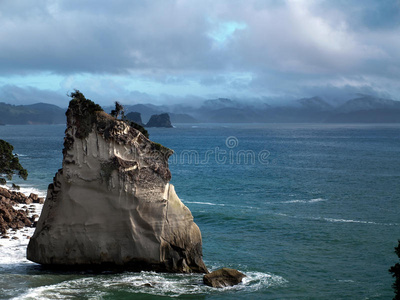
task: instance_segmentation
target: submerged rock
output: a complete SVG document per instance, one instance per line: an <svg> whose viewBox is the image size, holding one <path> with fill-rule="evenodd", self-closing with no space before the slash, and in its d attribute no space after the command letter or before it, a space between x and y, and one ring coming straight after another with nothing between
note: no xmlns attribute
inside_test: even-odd
<svg viewBox="0 0 400 300"><path fill-rule="evenodd" d="M222 268L205 275L204 274L203 280L204 284L205 284L212 287L219 288L227 287L232 286L239 284L246 275L234 269L226 268Z"/></svg>
<svg viewBox="0 0 400 300"><path fill-rule="evenodd" d="M150 118L150 119L146 125L146 127L162 127L171 128L173 127L171 123L169 114L168 113L164 113L162 114L156 115L152 115Z"/></svg>
<svg viewBox="0 0 400 300"><path fill-rule="evenodd" d="M30 240L27 251L27 259L45 265L75 267L118 267L135 271L148 270L164 272L191 272L208 273L202 259L202 242L200 230L193 220L192 214L176 195L173 185L169 184L171 176L168 166L168 159L173 151L149 140L141 133L123 121L114 118L104 112L92 102L76 91L67 111L67 126L63 154L63 167L56 174L53 181L49 186L45 203L34 234Z"/></svg>

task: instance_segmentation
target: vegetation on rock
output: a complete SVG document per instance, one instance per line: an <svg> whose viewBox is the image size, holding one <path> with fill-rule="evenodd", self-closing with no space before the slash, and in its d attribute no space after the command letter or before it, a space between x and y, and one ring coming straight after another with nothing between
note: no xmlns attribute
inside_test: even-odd
<svg viewBox="0 0 400 300"><path fill-rule="evenodd" d="M69 104L69 107L66 114L72 114L76 116L77 127L78 129L76 136L79 138L86 138L89 134L91 132L93 123L96 121L96 112L103 111L101 106L86 98L79 90L76 90L69 95L72 99Z"/></svg>
<svg viewBox="0 0 400 300"><path fill-rule="evenodd" d="M142 126L132 121L127 120L123 120L129 124L127 125L129 125L139 131L145 136L148 138L149 138L149 134L147 130Z"/></svg>
<svg viewBox="0 0 400 300"><path fill-rule="evenodd" d="M389 271L395 279L395 281L392 286L394 290L395 294L394 300L400 300L400 263L397 263L389 269ZM399 258L400 260L400 239L398 242L398 246L396 247L395 248L395 252Z"/></svg>
<svg viewBox="0 0 400 300"><path fill-rule="evenodd" d="M124 119L125 114L124 113L124 108L120 103L116 101L115 104L115 109L111 111L110 115L118 119L119 115L121 115L121 119Z"/></svg>
<svg viewBox="0 0 400 300"><path fill-rule="evenodd" d="M128 119L125 115L124 108L120 103L116 101L115 104L115 109L111 111L110 115L117 119L118 119L119 115L121 115L121 120L123 121L130 126L139 131L148 138L149 138L149 134L148 132L142 125L132 121Z"/></svg>

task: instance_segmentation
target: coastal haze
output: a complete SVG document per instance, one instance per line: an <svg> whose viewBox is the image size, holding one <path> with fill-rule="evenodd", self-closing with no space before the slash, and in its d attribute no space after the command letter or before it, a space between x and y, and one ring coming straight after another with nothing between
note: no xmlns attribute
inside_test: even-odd
<svg viewBox="0 0 400 300"><path fill-rule="evenodd" d="M13 208L23 211L37 228L27 226L0 234L0 299L166 299L389 299L394 296L392 275L387 271L398 261L394 252L400 235L400 157L400 2L396 0L335 1L323 0L142 0L90 1L68 0L20 1L4 0L0 2L0 126L0 139L9 142L29 175L26 181L16 176L3 187L11 189L12 182L20 185L21 199L47 197L46 203L18 204ZM133 263L132 246L141 255L148 255L153 269L140 266L119 272L50 270L32 261L46 264L58 257L60 263L80 262L84 267L87 258L96 253L98 261L120 262L120 256ZM203 284L203 272L227 267L237 270L247 276L235 286L216 289ZM68 123L66 112L72 104L80 106ZM136 212L124 219L121 208ZM161 177L163 181L158 189L151 188ZM141 151L137 163L132 156L136 150ZM119 179L122 189L111 192ZM154 269L161 248L163 258ZM165 207L167 211L165 220L159 216ZM0 222L4 225L4 213L0 210ZM186 230L195 227L195 233L186 234ZM116 100L123 106L123 111L117 109ZM162 273L171 270L188 274ZM148 210L149 200L156 209ZM133 196L137 207L131 208ZM187 218L183 225L178 219Z"/></svg>

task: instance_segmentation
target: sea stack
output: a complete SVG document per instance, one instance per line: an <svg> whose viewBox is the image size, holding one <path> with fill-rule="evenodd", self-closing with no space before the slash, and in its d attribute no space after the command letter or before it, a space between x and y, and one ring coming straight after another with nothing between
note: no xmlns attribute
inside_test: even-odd
<svg viewBox="0 0 400 300"><path fill-rule="evenodd" d="M56 174L53 181L49 186L45 203L34 234L30 240L27 251L27 259L44 265L58 267L121 268L125 270L188 273L208 273L207 269L202 259L202 244L201 233L190 211L179 199L170 183L171 175L168 165L168 158L174 151L152 141L123 121L110 116L97 105L83 96L79 91L74 91L67 112L67 128L65 133L62 168Z"/></svg>
<svg viewBox="0 0 400 300"><path fill-rule="evenodd" d="M171 125L170 117L168 113L163 113L161 114L157 115L152 115L146 125L146 127L158 127L173 128L172 123Z"/></svg>

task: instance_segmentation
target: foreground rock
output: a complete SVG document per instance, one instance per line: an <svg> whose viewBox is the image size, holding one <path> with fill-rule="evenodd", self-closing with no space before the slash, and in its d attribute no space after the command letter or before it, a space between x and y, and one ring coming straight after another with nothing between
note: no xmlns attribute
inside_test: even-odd
<svg viewBox="0 0 400 300"><path fill-rule="evenodd" d="M160 127L171 128L173 127L171 123L169 114L168 113L164 113L162 114L156 115L152 115L150 118L150 119L146 125L146 127Z"/></svg>
<svg viewBox="0 0 400 300"><path fill-rule="evenodd" d="M3 237L7 237L7 231L11 229L14 230L21 229L25 227L31 227L35 225L35 220L36 216L30 216L30 212L27 208L25 209L15 209L15 204L20 204L43 203L43 198L39 198L36 194L32 194L28 197L23 194L19 192L12 191L2 187L0 187L0 235Z"/></svg>
<svg viewBox="0 0 400 300"><path fill-rule="evenodd" d="M18 203L21 204L25 204L38 203L43 204L45 199L37 196L39 195L32 193L28 196L20 192L10 190L6 188L2 187L0 187L0 198L3 197L11 202L12 206Z"/></svg>
<svg viewBox="0 0 400 300"><path fill-rule="evenodd" d="M173 152L169 149L150 141L142 134L122 121L118 120L99 110L100 108L77 91L70 103L67 113L67 126L63 154L63 167L55 176L53 184L49 185L47 196L36 230L29 243L27 251L27 259L45 265L75 267L123 268L135 271L148 270L164 272L193 272L208 273L202 259L202 242L200 230L194 222L191 212L180 200L169 182L171 176L168 166L168 158Z"/></svg>
<svg viewBox="0 0 400 300"><path fill-rule="evenodd" d="M223 268L218 270L217 270L203 276L203 283L211 287L220 288L232 286L239 284L246 275L236 270L228 268Z"/></svg>

